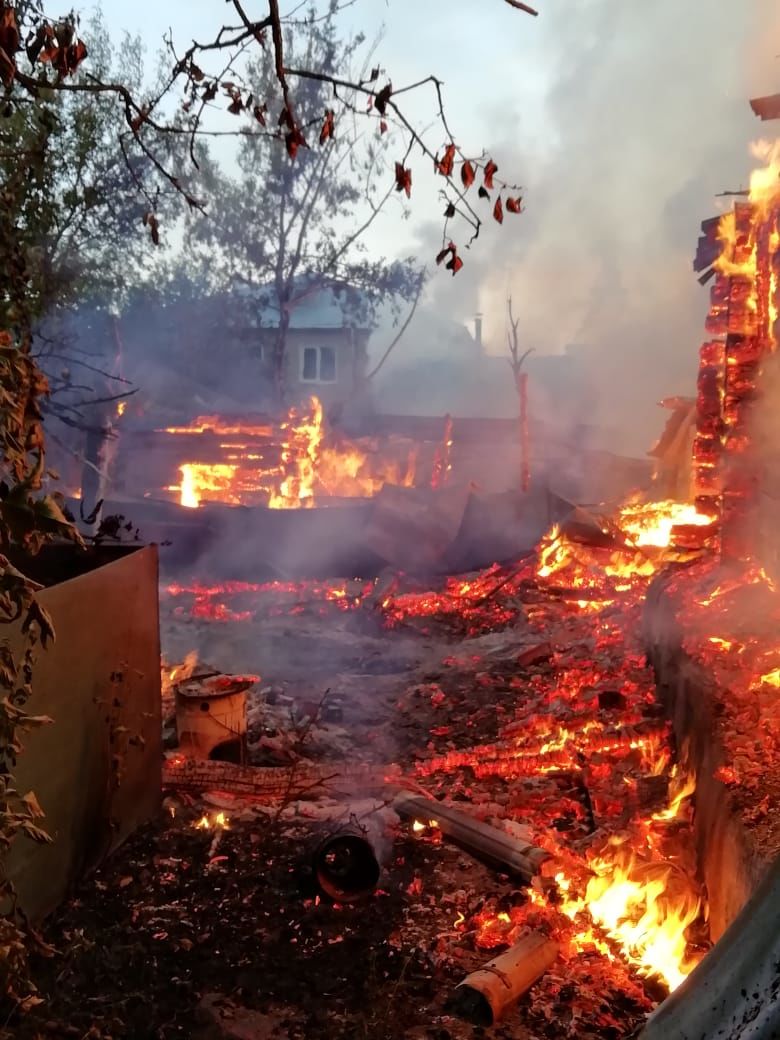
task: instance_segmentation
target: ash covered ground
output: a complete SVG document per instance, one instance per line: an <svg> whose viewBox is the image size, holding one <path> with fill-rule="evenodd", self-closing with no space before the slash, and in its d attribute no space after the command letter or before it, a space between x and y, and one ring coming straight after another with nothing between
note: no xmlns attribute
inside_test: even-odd
<svg viewBox="0 0 780 1040"><path fill-rule="evenodd" d="M252 765L305 771L319 765L391 764L408 788L449 802L550 853L542 875L529 887L448 843L435 827L416 830L392 812L386 799L358 790L338 796L292 785L282 802L260 805L224 792L168 793L161 816L133 836L59 911L46 932L58 953L36 965L43 1004L14 1025L18 1036L152 1037L462 1038L482 1035L482 1028L458 1020L448 1003L462 979L533 928L559 942L559 958L492 1032L501 1038L623 1037L635 1031L658 1000L691 969L707 945L689 829L689 797L639 644L639 615L647 578L629 568L609 578L590 560L600 586L574 587L562 564L549 579L549 556L441 583L435 588L339 582L265 587L203 585L162 589L162 632L167 672L195 649L202 666L261 676L249 696L248 756ZM317 891L310 868L312 851L322 836L348 818L382 820L383 870L376 892L360 904L337 905ZM168 742L173 743L171 700L166 700ZM616 890L634 894L614 905Z"/></svg>

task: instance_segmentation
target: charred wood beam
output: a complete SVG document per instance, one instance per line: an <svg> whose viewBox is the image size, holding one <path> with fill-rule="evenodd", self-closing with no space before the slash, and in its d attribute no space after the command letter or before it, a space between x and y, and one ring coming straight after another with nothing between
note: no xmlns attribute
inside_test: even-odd
<svg viewBox="0 0 780 1040"><path fill-rule="evenodd" d="M528 882L536 875L541 865L551 857L547 852L529 844L519 841L500 829L474 819L466 813L442 804L432 799L401 794L392 802L392 807L402 818L435 823L443 835L468 852Z"/></svg>
<svg viewBox="0 0 780 1040"><path fill-rule="evenodd" d="M722 243L718 237L720 217L714 217L703 221L701 225L702 236L698 240L697 252L693 264L694 271L698 273L710 268L720 256L723 248Z"/></svg>
<svg viewBox="0 0 780 1040"><path fill-rule="evenodd" d="M388 783L398 783L400 772L397 766L346 766L338 764L315 766L308 765L264 768L244 767L225 762L193 759L177 756L165 761L163 765L163 788L196 793L207 791L219 791L263 802L320 797L324 792L352 794L356 790L367 792L381 792Z"/></svg>
<svg viewBox="0 0 780 1040"><path fill-rule="evenodd" d="M544 973L555 962L559 949L558 944L540 933L531 931L524 934L516 944L507 951L468 976L456 989L449 1006L457 1015L478 1026L487 1027L497 1023L512 1006Z"/></svg>

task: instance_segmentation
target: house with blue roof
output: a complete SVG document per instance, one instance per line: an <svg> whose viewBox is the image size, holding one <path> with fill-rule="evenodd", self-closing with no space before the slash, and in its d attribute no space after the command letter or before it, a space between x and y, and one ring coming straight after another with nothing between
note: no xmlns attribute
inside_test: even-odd
<svg viewBox="0 0 780 1040"><path fill-rule="evenodd" d="M292 300L287 304L289 319L286 346L286 387L289 401L298 401L316 394L327 408L346 400L363 380L368 359L367 344L375 323L362 295L353 288L339 285L316 285L309 288L303 283L296 287ZM280 318L280 310L275 291L265 289L236 289L245 304L241 309L247 320L249 336L255 340L255 349L260 355L266 375L270 374Z"/></svg>

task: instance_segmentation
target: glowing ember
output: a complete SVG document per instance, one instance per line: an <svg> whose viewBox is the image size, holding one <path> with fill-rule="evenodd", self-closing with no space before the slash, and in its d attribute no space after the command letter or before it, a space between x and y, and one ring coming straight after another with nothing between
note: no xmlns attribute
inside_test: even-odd
<svg viewBox="0 0 780 1040"><path fill-rule="evenodd" d="M567 641L574 639L575 623L610 654L601 666L588 654L578 666L556 671L549 680L537 676L537 688L552 704L565 699L570 706L564 722L540 712L538 701L532 700L525 710L516 707L516 719L495 745L445 753L418 764L419 778L455 774L464 769L474 778L497 776L517 782L545 775L586 775L595 814L608 831L608 820L625 818L627 797L614 798L614 777L622 776L630 798L635 796L638 777L661 777L671 764L665 727L649 733L633 729L643 717L642 706L654 700L654 681L643 658L628 647L648 582L666 560L677 524L707 526L712 522L689 504L670 502L640 503L634 500L620 510L614 523L627 544L601 548L571 541L556 527L539 546L535 578L539 591L566 588L598 593L598 598L571 602L576 615L551 614L540 605L529 613L548 639L554 639L550 625L565 623ZM666 848L669 828L687 814L694 778L673 773L666 808L643 814L638 807L619 831L580 858L550 837L549 826L541 819L535 837L566 865L555 876L557 896L553 902L531 889L529 904L501 913L482 912L471 922L477 929L476 944L487 949L512 943L528 923L528 913L545 911L559 922L555 930L572 950L594 950L613 960L617 952L641 974L662 980L673 990L693 968L699 957L689 946L688 929L701 916L702 898L694 881L676 864L674 847ZM584 691L607 685L623 690L622 728L614 729L585 706ZM445 590L454 599L451 610L466 610L473 587L451 585ZM530 575L524 570L512 582L490 573L493 589L504 580L502 591L508 600ZM415 605L420 612L447 609L447 598L427 596ZM618 600L622 612L607 623L604 610ZM576 803L568 803L574 819L582 818L582 808ZM654 550L654 556L636 555L641 546ZM561 797L555 796L555 812L561 812ZM397 609L397 599L385 607Z"/></svg>
<svg viewBox="0 0 780 1040"><path fill-rule="evenodd" d="M679 842L687 824L693 779L672 768L668 726L647 710L655 701L655 681L638 644L643 596L652 577L670 559L678 559L672 547L675 526L707 526L711 521L688 504L668 502L641 503L632 499L607 526L604 547L576 542L556 528L542 541L536 557L512 569L495 567L473 576L446 579L438 590L386 594L380 605L370 607L388 627L447 623L458 637L492 631L511 624L539 633L549 665L535 671L531 653L528 673L500 679L476 671L473 685L517 691L511 710L501 717L495 743L461 749L449 745L416 763L416 781L449 793L487 778L503 778L519 799L527 783L530 796L517 811L532 840L553 856L554 896L533 889L518 907L481 910L467 921L460 915L454 928L486 950L511 943L529 923L543 922L570 952L590 951L675 988L697 962L687 932L703 911L698 886L680 866ZM288 613L361 610L374 586L357 583L277 583L168 588L173 599L187 595L193 598L192 615L214 620L256 618ZM414 820L411 832L432 841L437 833L435 821ZM447 658L448 668L478 669L480 660ZM660 787L663 796L646 809L640 792ZM449 703L445 676L435 690ZM588 790L587 806L575 795L579 784ZM448 742L449 725L431 730ZM434 704L433 683L422 691ZM762 670L766 676L777 663L772 660ZM309 470L295 469L296 480ZM550 786L543 797L541 781Z"/></svg>

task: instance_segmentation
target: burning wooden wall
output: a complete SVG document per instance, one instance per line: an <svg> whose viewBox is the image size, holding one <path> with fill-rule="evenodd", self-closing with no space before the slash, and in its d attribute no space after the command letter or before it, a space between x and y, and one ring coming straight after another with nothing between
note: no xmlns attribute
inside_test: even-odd
<svg viewBox="0 0 780 1040"><path fill-rule="evenodd" d="M517 420L372 415L346 434L327 425L320 402L313 398L307 410L293 410L281 424L266 416L202 416L187 424L155 430L126 428L118 421L119 448L112 498L173 500L191 508L208 502L287 509L339 503L343 500L374 497L385 484L407 487L477 486L484 492L502 492L521 485L520 430ZM529 432L532 482L553 482L553 489L562 496L593 501L621 499L629 490L650 481L649 463L587 449L587 431L583 443L569 443L542 423L532 423Z"/></svg>
<svg viewBox="0 0 780 1040"><path fill-rule="evenodd" d="M720 551L724 558L742 560L756 550L756 532L766 528L766 460L756 437L757 408L766 388L766 368L777 348L780 257L780 142L762 152L766 165L752 175L749 196L719 218L705 221L694 268L704 272L701 282L713 279L706 330L713 338L703 344L700 353L697 406L697 434L694 444L696 503L701 511L715 518Z"/></svg>

